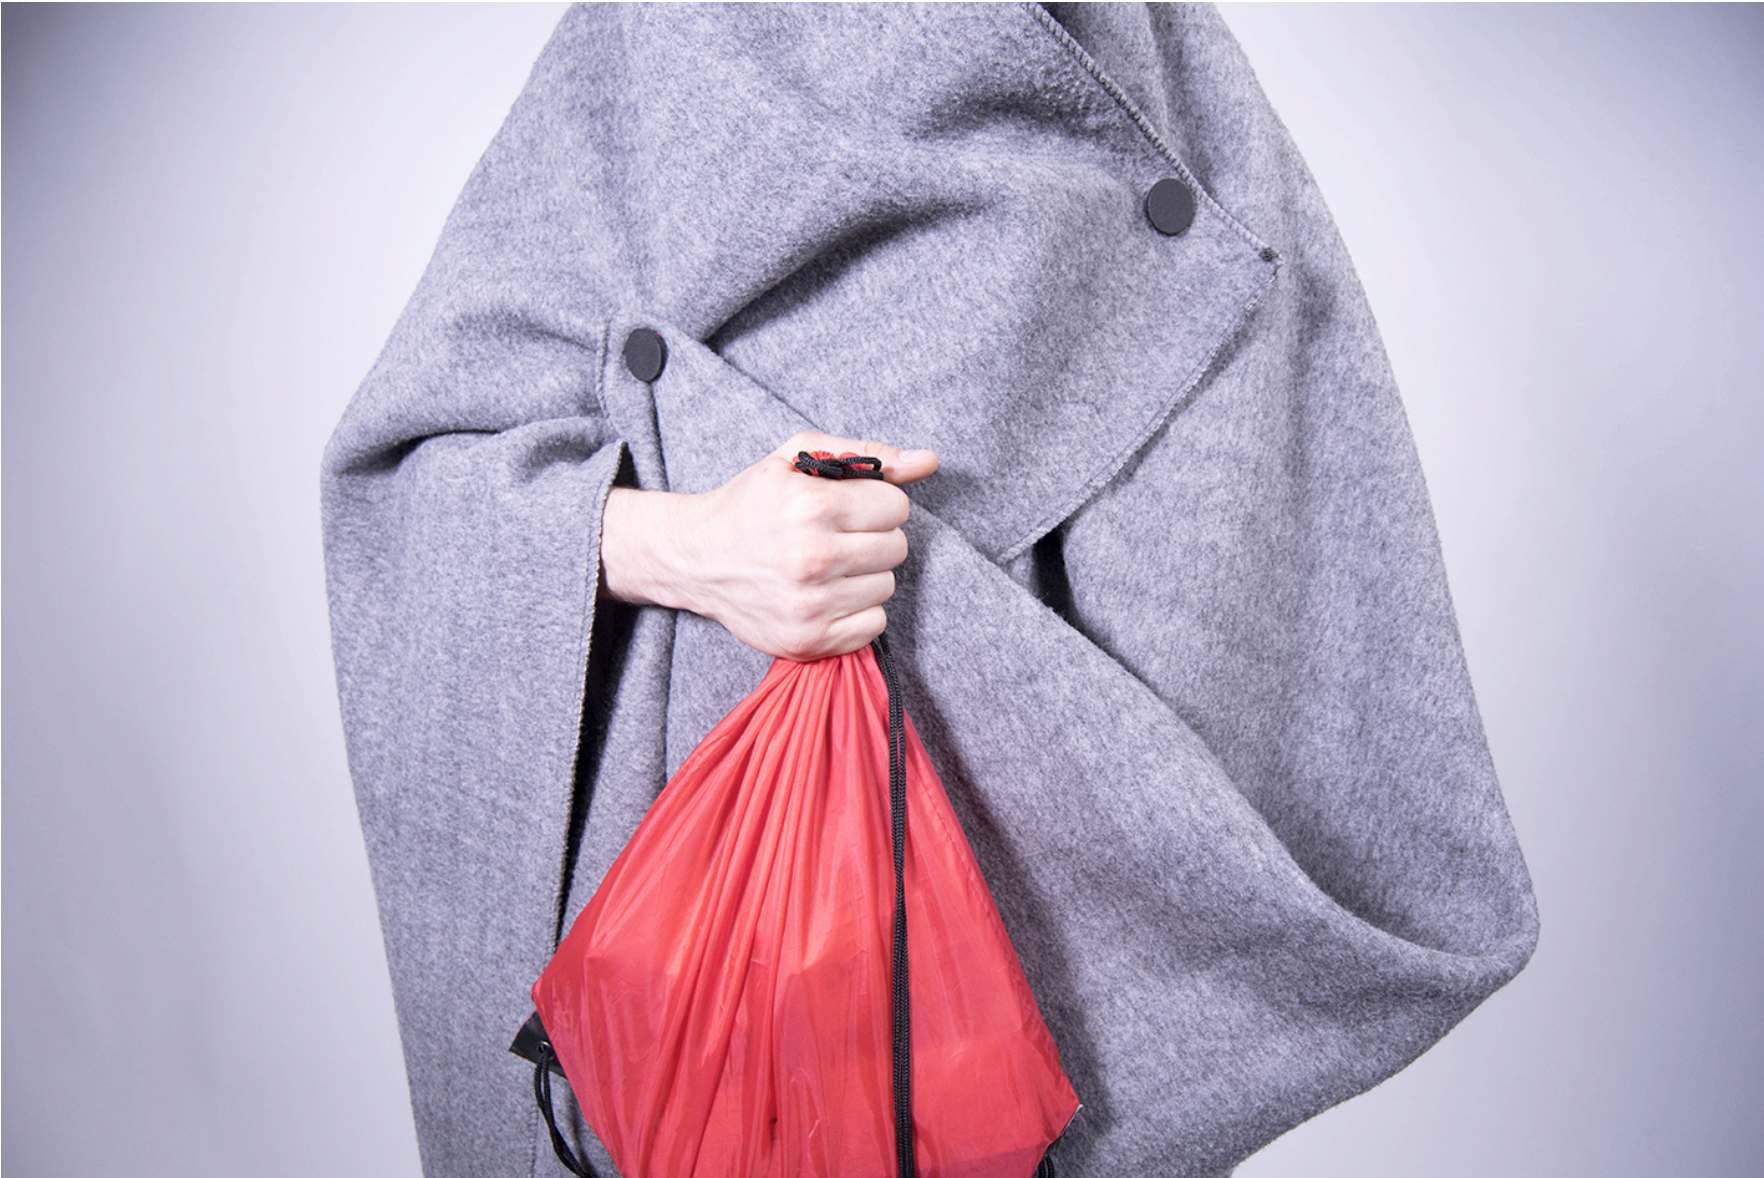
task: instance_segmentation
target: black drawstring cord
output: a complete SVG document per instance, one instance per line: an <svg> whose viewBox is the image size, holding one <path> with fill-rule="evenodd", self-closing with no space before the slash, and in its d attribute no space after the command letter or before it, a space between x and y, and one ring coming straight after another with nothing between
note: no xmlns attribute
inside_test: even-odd
<svg viewBox="0 0 1764 1178"><path fill-rule="evenodd" d="M825 452L813 453L801 450L794 461L795 469L810 476L838 479L857 478L879 480L884 479L881 459L869 456L855 455L844 457L823 456Z"/></svg>
<svg viewBox="0 0 1764 1178"><path fill-rule="evenodd" d="M916 1178L911 1097L911 1042L907 928L904 879L906 832L904 709L897 675L884 635L880 635L871 643L887 688L889 727L889 787L895 884L895 903L893 927L892 1032L893 1080L897 1165L899 1178Z"/></svg>
<svg viewBox="0 0 1764 1178"><path fill-rule="evenodd" d="M888 701L889 795L895 890L892 948L892 1047L894 1111L898 1178L916 1178L912 1109L910 1001L904 872L906 836L904 705L896 672L884 635L879 635L871 644L886 685ZM883 479L881 459L859 455L840 457L802 451L793 462L796 470L817 477Z"/></svg>
<svg viewBox="0 0 1764 1178"><path fill-rule="evenodd" d="M879 635L871 644L886 685L888 699L889 795L895 886L895 899L892 942L892 1048L894 1113L898 1178L916 1178L912 1109L910 1001L904 872L906 837L904 707L896 671L884 635ZM808 475L837 479L883 479L881 459L859 455L836 457L820 452L801 451L794 462L795 469Z"/></svg>
<svg viewBox="0 0 1764 1178"><path fill-rule="evenodd" d="M557 1125L551 1099L550 1065L556 1055L548 1039L537 1044L538 1060L535 1067L534 1086L535 1097L548 1128L555 1154L566 1169L580 1178L597 1178L592 1168L575 1156Z"/></svg>

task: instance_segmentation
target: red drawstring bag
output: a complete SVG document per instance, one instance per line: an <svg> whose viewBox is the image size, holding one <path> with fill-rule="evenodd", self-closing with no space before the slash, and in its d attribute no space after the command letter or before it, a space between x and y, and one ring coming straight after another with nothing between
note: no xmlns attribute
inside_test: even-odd
<svg viewBox="0 0 1764 1178"><path fill-rule="evenodd" d="M776 660L760 685L703 740L658 797L533 988L539 1026L523 1029L542 1106L551 1120L547 1068L554 1052L585 1116L625 1178L911 1178L1030 1178L1079 1106L982 875L928 756L901 707L885 644L869 648L812 663ZM554 1127L553 1141L566 1165L586 1174Z"/></svg>

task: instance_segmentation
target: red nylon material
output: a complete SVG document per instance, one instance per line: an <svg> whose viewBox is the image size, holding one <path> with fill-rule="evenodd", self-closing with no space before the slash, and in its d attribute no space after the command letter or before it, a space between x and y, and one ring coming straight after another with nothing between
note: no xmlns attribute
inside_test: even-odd
<svg viewBox="0 0 1764 1178"><path fill-rule="evenodd" d="M809 663L776 660L762 683L703 740L655 802L534 987L534 1001L581 1107L625 1178L894 1177L890 1009L894 879L889 817L887 694L872 650ZM906 724L908 830L906 864L915 1137L919 1173L927 1178L1027 1178L1079 1106L978 866L910 719Z"/></svg>

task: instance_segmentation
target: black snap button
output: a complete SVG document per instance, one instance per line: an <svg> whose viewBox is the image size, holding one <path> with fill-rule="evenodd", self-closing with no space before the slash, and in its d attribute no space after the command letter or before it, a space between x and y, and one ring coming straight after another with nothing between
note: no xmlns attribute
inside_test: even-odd
<svg viewBox="0 0 1764 1178"><path fill-rule="evenodd" d="M659 333L647 328L637 328L629 334L623 348L624 363L631 374L639 380L648 383L657 379L665 367L667 356L665 343Z"/></svg>
<svg viewBox="0 0 1764 1178"><path fill-rule="evenodd" d="M1196 210L1195 197L1187 185L1174 178L1164 178L1155 183L1148 192L1145 202L1145 212L1153 227L1161 233L1170 236L1181 235L1191 226Z"/></svg>

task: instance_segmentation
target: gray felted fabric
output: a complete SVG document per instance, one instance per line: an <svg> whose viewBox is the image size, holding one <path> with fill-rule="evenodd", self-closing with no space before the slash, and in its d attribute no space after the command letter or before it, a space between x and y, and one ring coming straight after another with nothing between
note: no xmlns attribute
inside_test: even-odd
<svg viewBox="0 0 1764 1178"><path fill-rule="evenodd" d="M1084 1107L1058 1151L1063 1175L1217 1175L1285 1129L1399 1070L1523 966L1535 942L1536 914L1467 680L1421 474L1376 329L1320 196L1221 20L1208 9L1001 6L586 8L568 14L452 214L428 273L328 447L322 480L336 659L349 752L380 905L426 1173L477 1177L558 1172L531 1103L530 1069L504 1050L530 1009L529 986L674 767L763 674L767 660L701 617L595 603L599 510L615 478L649 489L707 490L805 427L940 451L942 471L918 487L890 625L913 717L956 804ZM1147 189L1166 176L1197 186L1198 214L1186 234L1164 237L1142 211ZM628 374L618 349L636 325L662 333L670 359L653 387Z"/></svg>

